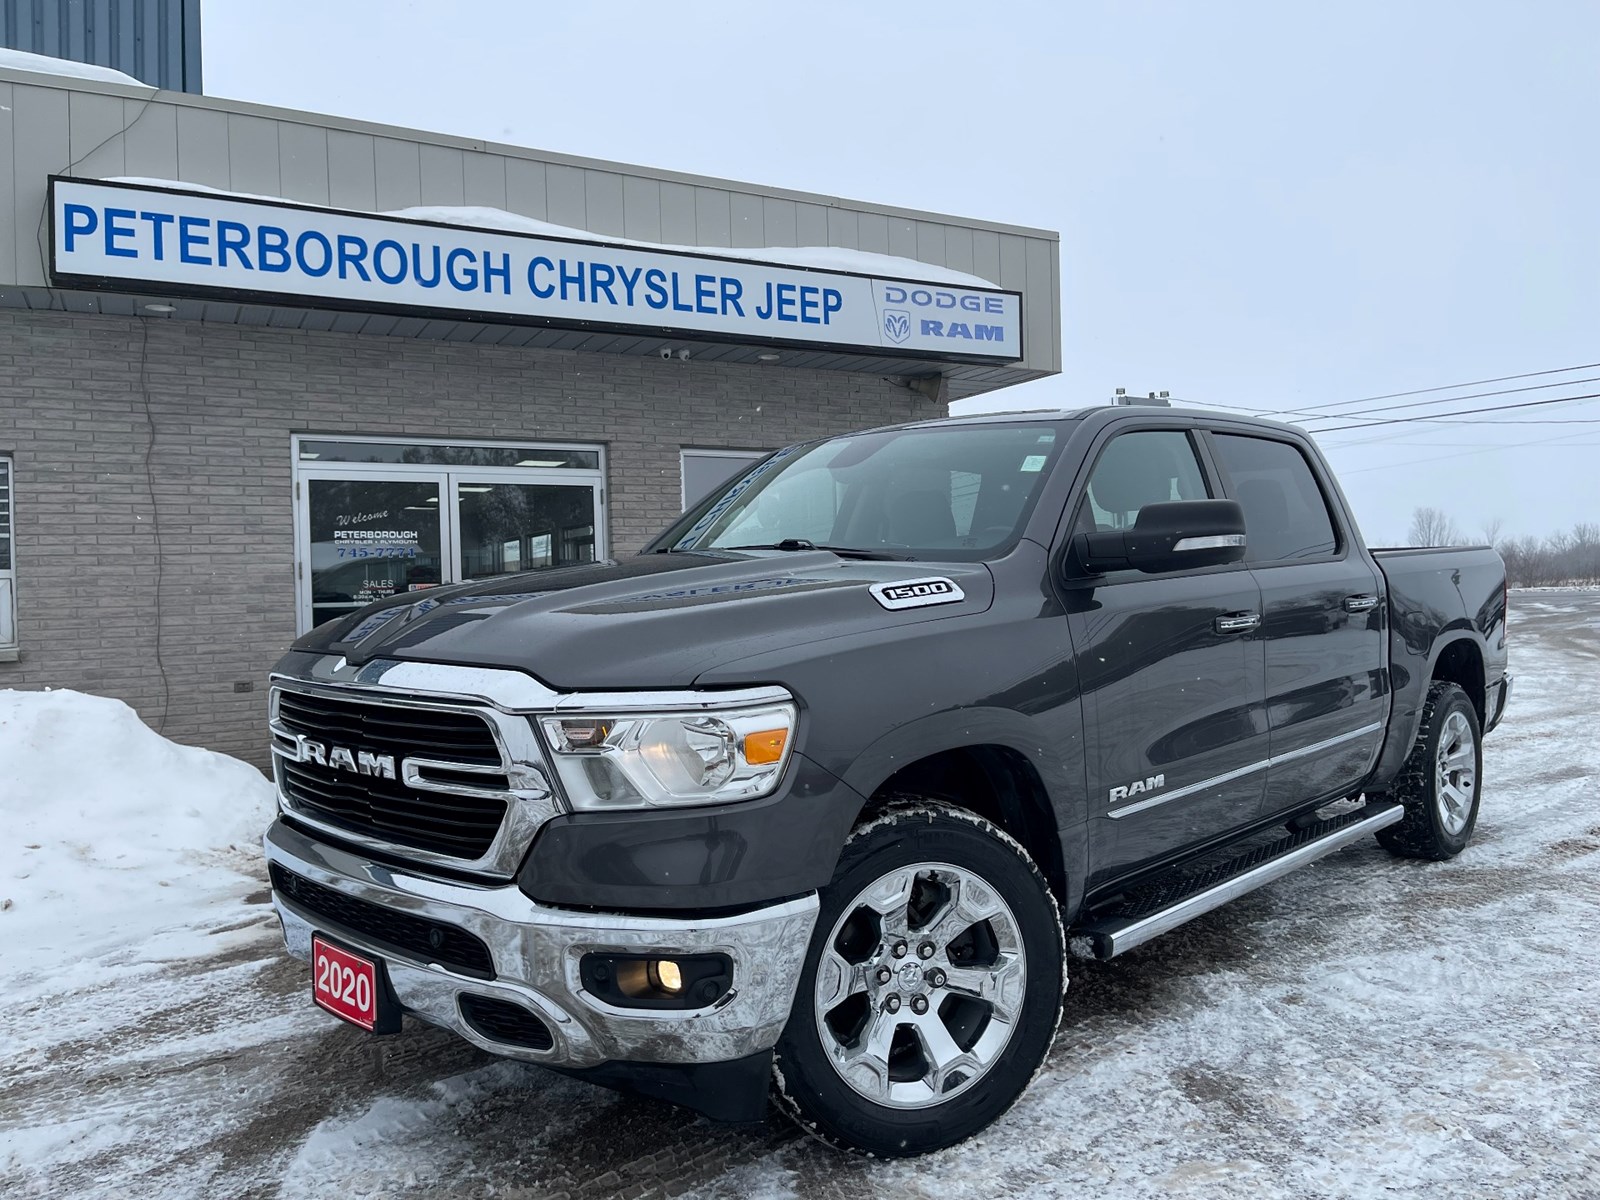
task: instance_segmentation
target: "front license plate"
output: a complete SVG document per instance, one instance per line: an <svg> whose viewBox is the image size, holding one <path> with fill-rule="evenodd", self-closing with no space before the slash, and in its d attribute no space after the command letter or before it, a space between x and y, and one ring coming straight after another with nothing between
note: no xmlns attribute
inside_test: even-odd
<svg viewBox="0 0 1600 1200"><path fill-rule="evenodd" d="M312 935L313 1000L317 1005L339 1017L372 1032L377 1032L386 1015L381 976L377 963L328 942L318 935Z"/></svg>

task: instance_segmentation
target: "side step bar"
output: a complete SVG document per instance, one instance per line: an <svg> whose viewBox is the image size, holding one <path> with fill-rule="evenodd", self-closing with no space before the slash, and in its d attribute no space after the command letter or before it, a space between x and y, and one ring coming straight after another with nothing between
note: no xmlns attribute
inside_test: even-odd
<svg viewBox="0 0 1600 1200"><path fill-rule="evenodd" d="M1076 954L1107 960L1138 946L1202 914L1401 820L1405 812L1399 803L1370 804L1322 821L1193 875L1159 881L1129 895L1119 907L1099 915L1072 930L1069 939Z"/></svg>

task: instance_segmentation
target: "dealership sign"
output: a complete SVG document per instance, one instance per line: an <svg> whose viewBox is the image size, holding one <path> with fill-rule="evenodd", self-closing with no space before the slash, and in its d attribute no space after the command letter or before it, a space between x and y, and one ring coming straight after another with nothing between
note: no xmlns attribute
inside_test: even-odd
<svg viewBox="0 0 1600 1200"><path fill-rule="evenodd" d="M547 326L697 337L739 343L798 345L978 361L1014 361L1022 357L1021 297L1017 292L789 266L724 256L492 230L161 187L55 178L51 180L51 277L64 286L364 311L419 313Z"/></svg>

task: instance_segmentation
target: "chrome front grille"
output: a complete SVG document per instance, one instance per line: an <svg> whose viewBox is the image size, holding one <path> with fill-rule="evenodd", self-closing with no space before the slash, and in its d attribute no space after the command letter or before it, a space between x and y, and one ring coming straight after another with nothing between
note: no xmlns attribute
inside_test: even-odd
<svg viewBox="0 0 1600 1200"><path fill-rule="evenodd" d="M286 729L317 739L326 739L342 745L355 745L404 757L417 756L476 765L501 766L502 755L491 728L479 713L436 709L416 710L322 694L287 692L280 696L278 718Z"/></svg>
<svg viewBox="0 0 1600 1200"><path fill-rule="evenodd" d="M537 828L556 811L529 720L468 702L450 703L277 679L270 702L275 774L283 809L294 817L344 839L423 862L503 876L511 876Z"/></svg>

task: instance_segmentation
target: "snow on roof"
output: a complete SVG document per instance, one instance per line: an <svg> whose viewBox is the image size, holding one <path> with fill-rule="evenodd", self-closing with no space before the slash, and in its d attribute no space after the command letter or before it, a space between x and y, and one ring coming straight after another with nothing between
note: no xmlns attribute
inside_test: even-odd
<svg viewBox="0 0 1600 1200"><path fill-rule="evenodd" d="M496 208L481 206L415 206L373 214L398 218L638 248L713 255L774 264L962 286L993 288L997 284L980 276L913 259L846 248L826 246L780 247L738 247L682 245L632 239L556 224ZM313 207L330 207L252 193L234 192L191 183L144 177L110 177L106 181Z"/></svg>
<svg viewBox="0 0 1600 1200"><path fill-rule="evenodd" d="M36 692L0 690L0 947L0 979L75 970L94 975L93 957L138 942L153 941L162 956L178 957L216 947L206 927L238 922L242 892L262 885L250 874L260 859L260 839L275 809L274 788L255 767L220 754L173 743L155 733L123 702L67 690Z"/></svg>
<svg viewBox="0 0 1600 1200"><path fill-rule="evenodd" d="M0 47L0 68L5 68L145 88L151 86L125 73L106 67Z"/></svg>

